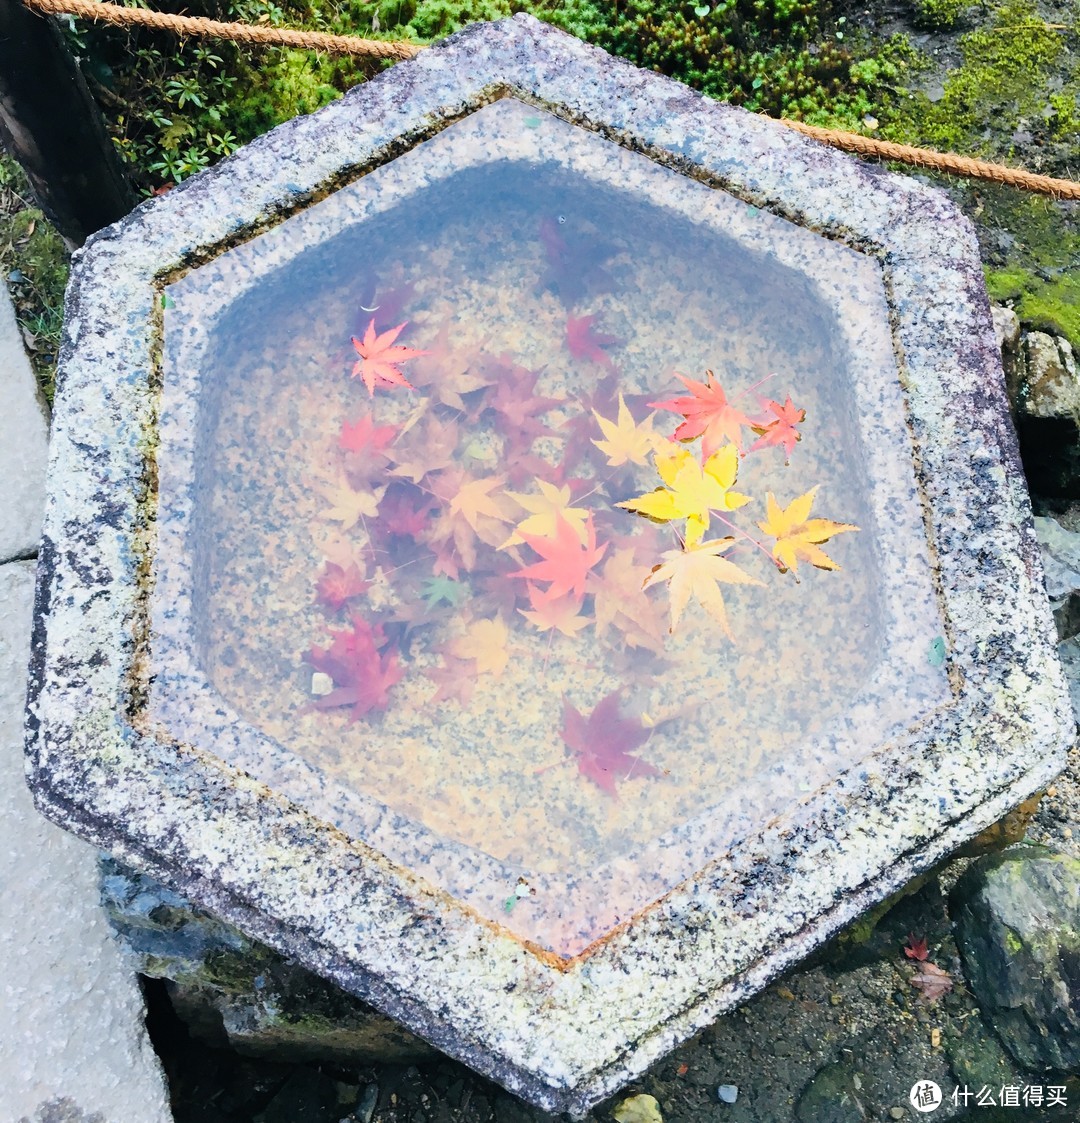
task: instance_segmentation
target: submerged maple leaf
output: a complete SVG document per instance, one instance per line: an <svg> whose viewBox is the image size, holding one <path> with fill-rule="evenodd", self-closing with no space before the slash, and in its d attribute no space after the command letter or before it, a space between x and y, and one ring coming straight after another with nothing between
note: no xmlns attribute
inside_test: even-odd
<svg viewBox="0 0 1080 1123"><path fill-rule="evenodd" d="M614 798L618 796L616 785L618 780L627 780L635 776L660 776L659 770L631 753L649 739L652 731L635 720L620 717L620 692L616 691L604 698L586 719L564 696L562 738L576 759L579 773L585 776Z"/></svg>
<svg viewBox="0 0 1080 1123"><path fill-rule="evenodd" d="M603 348L607 346L619 344L623 342L615 336L595 330L594 325L598 317L594 314L578 317L567 315L565 337L568 350L574 358L585 359L607 366L612 365L611 357Z"/></svg>
<svg viewBox="0 0 1080 1123"><path fill-rule="evenodd" d="M386 490L386 485L372 490L359 490L347 485L325 483L316 487L332 506L320 512L320 517L340 522L343 530L349 530L366 517L370 518L376 516L379 504Z"/></svg>
<svg viewBox="0 0 1080 1123"><path fill-rule="evenodd" d="M327 562L316 586L316 598L318 602L336 611L352 598L361 595L371 586L371 582L365 579L358 566L354 563L347 568L331 562Z"/></svg>
<svg viewBox="0 0 1080 1123"><path fill-rule="evenodd" d="M555 537L539 537L531 535L522 535L525 541L544 560L533 563L513 572L510 576L528 578L552 582L546 592L553 598L573 591L578 598L584 597L587 575L603 556L607 548L607 542L597 548L595 527L590 512L585 523L586 537L583 542L572 524L560 515L556 516Z"/></svg>
<svg viewBox="0 0 1080 1123"><path fill-rule="evenodd" d="M592 412L604 435L605 440L592 440L593 444L608 457L607 466L616 467L629 463L645 465L649 454L660 449L663 438L652 429L652 414L642 422L635 422L620 390L618 397L618 409L617 420L609 420L603 417L594 409Z"/></svg>
<svg viewBox="0 0 1080 1123"><path fill-rule="evenodd" d="M920 990L924 999L929 1003L935 1002L953 989L954 983L948 972L929 961L921 962L915 975L909 980L910 984Z"/></svg>
<svg viewBox="0 0 1080 1123"><path fill-rule="evenodd" d="M702 457L707 460L724 442L729 442L741 451L742 444L742 427L752 427L753 423L749 417L729 403L723 390L714 380L713 371L706 370L706 382L700 383L681 375L676 375L691 392L691 396L649 403L650 407L672 410L685 418L674 434L676 440L691 440L702 435Z"/></svg>
<svg viewBox="0 0 1080 1123"><path fill-rule="evenodd" d="M767 519L757 524L764 533L777 539L771 552L783 571L791 570L797 572L799 560L806 561L818 568L829 570L839 569L839 565L825 554L820 545L835 535L860 529L856 525L839 523L826 519L810 519L809 514L818 487L814 487L782 509L771 492L766 494Z"/></svg>
<svg viewBox="0 0 1080 1123"><path fill-rule="evenodd" d="M617 252L617 247L587 233L579 232L567 234L562 223L546 215L540 220L539 235L547 260L547 269L539 288L554 291L565 307L569 308L577 304L587 292L594 293L610 291L614 284L612 277L603 267L604 263Z"/></svg>
<svg viewBox="0 0 1080 1123"><path fill-rule="evenodd" d="M733 563L719 556L734 544L734 538L724 538L668 551L662 555L665 561L654 568L651 574L644 582L642 588L646 589L662 581L668 581L669 587L671 620L670 631L674 631L691 598L695 598L712 618L719 623L728 637L732 639L720 586L720 583L760 585L764 583L752 577Z"/></svg>
<svg viewBox="0 0 1080 1123"><path fill-rule="evenodd" d="M412 389L412 387L396 364L429 353L422 350L401 346L393 346L395 340L408 321L377 335L374 317L370 322L362 341L352 336L352 343L360 358L353 366L352 377L361 377L369 391L369 395L373 395L376 384L397 385Z"/></svg>
<svg viewBox="0 0 1080 1123"><path fill-rule="evenodd" d="M423 354L411 369L411 376L417 388L428 388L437 401L463 413L469 413L462 395L469 395L490 385L492 380L479 371L482 344L454 345L451 341L452 322L448 318L442 324L430 350Z"/></svg>
<svg viewBox="0 0 1080 1123"><path fill-rule="evenodd" d="M541 479L535 479L541 494L537 496L508 491L506 493L525 510L530 512L530 516L515 526L514 533L499 546L499 550L525 542L523 535L528 534L544 537L552 537L556 532L558 519L563 518L574 526L582 543L587 541L586 523L590 513L584 508L570 507L571 491L569 486L558 487Z"/></svg>
<svg viewBox="0 0 1080 1123"><path fill-rule="evenodd" d="M582 603L581 599L568 594L553 596L551 590L542 591L530 582L527 587L529 599L532 611L524 609L517 610L541 631L557 630L568 637L572 637L589 623L588 619L578 614Z"/></svg>
<svg viewBox="0 0 1080 1123"><path fill-rule="evenodd" d="M650 599L640 595L644 582L651 572L649 567L636 563L633 548L621 548L608 555L601 571L590 574L587 588L594 596L593 608L596 634L601 636L610 625L621 631L625 645L631 647L644 647L658 654L663 653L665 633L661 610Z"/></svg>
<svg viewBox="0 0 1080 1123"><path fill-rule="evenodd" d="M753 452L766 447L778 445L784 448L786 458L790 459L796 443L801 440L802 434L794 427L805 420L806 411L795 407L789 394L783 405L771 399L766 401L766 409L774 415L772 419L763 419L752 424L753 430L760 438L751 445L749 451Z"/></svg>
<svg viewBox="0 0 1080 1123"><path fill-rule="evenodd" d="M386 637L380 624L373 626L359 616L353 616L351 630L331 632L332 642L329 648L312 647L305 659L319 671L330 676L335 687L330 693L312 702L316 709L326 709L352 706L351 722L357 720L373 710L384 710L389 702L389 689L404 677L404 670L398 664L396 650L385 651Z"/></svg>
<svg viewBox="0 0 1080 1123"><path fill-rule="evenodd" d="M449 653L457 658L475 661L477 674L490 673L499 678L509 662L509 653L507 647L509 632L507 625L500 617L489 620L478 620L469 625L464 635L456 638L448 646Z"/></svg>
<svg viewBox="0 0 1080 1123"><path fill-rule="evenodd" d="M655 459L657 471L668 487L616 504L657 521L667 522L680 518L687 518L686 543L692 546L701 540L709 525L711 511L729 511L737 509L750 501L748 497L731 490L736 480L738 465L738 452L732 443L712 455L702 464L686 449L677 447L673 453L657 453Z"/></svg>

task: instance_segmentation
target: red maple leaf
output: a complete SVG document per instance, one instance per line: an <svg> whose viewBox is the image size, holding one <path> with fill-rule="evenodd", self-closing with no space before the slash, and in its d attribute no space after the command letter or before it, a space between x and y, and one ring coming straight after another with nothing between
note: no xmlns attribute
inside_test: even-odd
<svg viewBox="0 0 1080 1123"><path fill-rule="evenodd" d="M771 419L764 418L752 424L753 431L760 436L750 448L750 453L769 446L780 445L785 449L785 457L789 459L797 442L802 438L795 426L805 420L806 410L795 408L789 395L783 405L771 399L766 401L766 408L775 416Z"/></svg>
<svg viewBox="0 0 1080 1123"><path fill-rule="evenodd" d="M551 599L573 591L579 599L585 596L587 575L603 556L607 548L607 542L597 548L595 529L591 512L585 522L586 540L584 545L577 529L559 513L556 517L556 533L554 538L521 534L521 538L543 559L513 572L510 576L552 582L545 592Z"/></svg>
<svg viewBox="0 0 1080 1123"><path fill-rule="evenodd" d="M652 730L642 727L638 721L620 717L620 694L616 691L599 702L587 719L564 697L562 738L576 759L579 771L613 797L617 798L616 781L629 779L633 776L660 776L659 770L631 753L649 739Z"/></svg>
<svg viewBox="0 0 1080 1123"><path fill-rule="evenodd" d="M671 410L682 415L684 420L674 433L675 440L691 440L702 434L702 459L707 460L721 445L731 442L741 450L741 430L743 426L752 427L753 423L750 418L729 403L723 390L713 379L713 371L706 370L706 383L700 383L680 375L676 375L691 392L691 396L649 403L650 408L659 408Z"/></svg>
<svg viewBox="0 0 1080 1123"><path fill-rule="evenodd" d="M434 498L410 487L401 490L395 485L391 485L391 491L380 504L375 529L394 537L415 539L427 528L431 511L434 505Z"/></svg>
<svg viewBox="0 0 1080 1123"><path fill-rule="evenodd" d="M374 317L372 318L362 341L352 336L352 343L360 358L354 365L351 373L352 377L361 377L369 391L369 395L373 395L375 386L379 384L398 385L408 388L413 388L395 364L426 354L426 351L400 346L393 346L394 341L405 326L405 322L380 334L376 334Z"/></svg>
<svg viewBox="0 0 1080 1123"><path fill-rule="evenodd" d="M913 933L909 933L907 938L908 942L902 949L907 958L918 961L927 961L929 953L928 944L925 938L918 937Z"/></svg>
<svg viewBox="0 0 1080 1123"><path fill-rule="evenodd" d="M352 706L351 721L356 721L373 710L385 710L389 701L388 690L405 675L398 663L396 650L384 651L387 641L381 625L371 625L360 616L352 616L351 630L331 632L332 642L329 648L312 647L306 656L307 661L318 670L330 676L336 688L312 704L318 709Z"/></svg>
<svg viewBox="0 0 1080 1123"><path fill-rule="evenodd" d="M590 315L575 317L568 315L566 323L566 344L573 358L583 358L608 366L612 365L611 358L602 347L623 342L615 336L594 330L593 325L598 316Z"/></svg>
<svg viewBox="0 0 1080 1123"><path fill-rule="evenodd" d="M345 468L353 482L369 481L381 475L390 454L389 450L399 431L395 425L376 426L370 413L360 417L354 422L345 421L339 434L338 446L345 454Z"/></svg>
<svg viewBox="0 0 1080 1123"><path fill-rule="evenodd" d="M563 403L560 399L538 397L534 391L541 371L533 371L514 363L505 354L484 364L484 372L495 384L494 392L490 390L484 406L500 415L499 432L507 438L505 452L514 457L525 454L537 437L549 434L553 431L540 420L538 416Z"/></svg>
<svg viewBox="0 0 1080 1123"><path fill-rule="evenodd" d="M432 705L448 701L455 701L465 706L471 698L476 678L476 666L474 660L457 659L449 655L444 655L444 666L430 668L427 673L429 680L438 687L429 700Z"/></svg>
<svg viewBox="0 0 1080 1123"><path fill-rule="evenodd" d="M331 562L327 562L316 586L316 598L318 602L336 611L342 607L346 601L365 592L372 585L364 577L355 563L346 568Z"/></svg>

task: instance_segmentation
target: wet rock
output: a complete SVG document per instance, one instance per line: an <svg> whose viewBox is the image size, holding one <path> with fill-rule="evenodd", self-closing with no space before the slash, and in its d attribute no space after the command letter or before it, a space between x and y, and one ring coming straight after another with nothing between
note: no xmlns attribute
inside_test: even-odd
<svg viewBox="0 0 1080 1123"><path fill-rule="evenodd" d="M951 897L951 910L969 987L1016 1063L1028 1069L1080 1070L1080 861L1038 848L1028 847L978 861L958 882Z"/></svg>
<svg viewBox="0 0 1080 1123"><path fill-rule="evenodd" d="M1060 640L1067 639L1080 632L1080 545L1080 533L1067 529L1052 517L1038 517L1034 519L1036 535L1041 548L1047 594L1050 599Z"/></svg>
<svg viewBox="0 0 1080 1123"><path fill-rule="evenodd" d="M1064 669L1069 688L1074 714L1080 725L1080 636L1074 636L1058 644L1058 654Z"/></svg>
<svg viewBox="0 0 1080 1123"><path fill-rule="evenodd" d="M797 1123L864 1123L867 1117L867 1109L862 1090L865 1074L852 1065L842 1062L828 1065L819 1071L800 1097L796 1111Z"/></svg>
<svg viewBox="0 0 1080 1123"><path fill-rule="evenodd" d="M253 1123L337 1123L343 1113L335 1082L318 1071L307 1069L300 1069L291 1075L262 1112L254 1118Z"/></svg>
<svg viewBox="0 0 1080 1123"><path fill-rule="evenodd" d="M151 879L130 870L112 859L103 859L101 869L102 902L110 922L136 954L138 971L147 976L164 979L174 1008L196 1037L213 1045L229 1045L243 1054L290 1062L324 1062L346 1067L374 1061L396 1062L437 1056L431 1047L352 996L246 936Z"/></svg>
<svg viewBox="0 0 1080 1123"><path fill-rule="evenodd" d="M991 309L995 334L1002 356L1003 367L1010 401L1016 404L1021 380L1020 345L1021 332L1019 319L1013 309L993 304Z"/></svg>
<svg viewBox="0 0 1080 1123"><path fill-rule="evenodd" d="M1071 345L1066 339L1033 330L1024 336L1025 376L1025 392L1022 396L1021 409L1031 417L1065 419L1075 421L1080 418L1080 382Z"/></svg>

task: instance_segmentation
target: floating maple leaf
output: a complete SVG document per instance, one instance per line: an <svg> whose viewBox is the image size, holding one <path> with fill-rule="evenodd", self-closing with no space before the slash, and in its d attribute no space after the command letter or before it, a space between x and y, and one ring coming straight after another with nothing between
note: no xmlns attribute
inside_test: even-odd
<svg viewBox="0 0 1080 1123"><path fill-rule="evenodd" d="M927 942L925 938L915 936L914 932L909 934L907 938L907 943L902 949L906 957L918 961L924 961L928 959L929 951Z"/></svg>
<svg viewBox="0 0 1080 1123"><path fill-rule="evenodd" d="M607 366L612 366L611 356L602 348L623 342L615 336L598 331L593 327L598 316L594 314L579 317L567 316L565 338L568 350L574 358L585 359Z"/></svg>
<svg viewBox="0 0 1080 1123"><path fill-rule="evenodd" d="M935 1002L954 988L954 982L949 973L930 961L921 962L916 974L909 980L910 984L920 990L924 999L929 1003Z"/></svg>
<svg viewBox="0 0 1080 1123"><path fill-rule="evenodd" d="M354 563L347 568L331 562L327 562L316 586L316 598L319 603L337 611L349 600L364 593L372 583L365 579L358 566Z"/></svg>
<svg viewBox="0 0 1080 1123"><path fill-rule="evenodd" d="M541 494L537 496L507 491L508 495L531 515L516 526L514 532L498 549L503 549L525 542L524 534L551 538L556 532L558 518L563 518L573 526L583 544L587 541L586 524L590 513L583 508L569 506L571 498L570 486L559 487L537 478L535 482Z"/></svg>
<svg viewBox="0 0 1080 1123"><path fill-rule="evenodd" d="M714 380L713 371L706 370L706 382L700 383L680 375L676 375L691 392L691 396L650 403L650 407L672 410L685 418L674 434L676 440L691 440L702 435L702 457L707 460L723 443L728 442L741 450L742 444L741 429L753 426L751 419L729 403L723 390Z"/></svg>
<svg viewBox="0 0 1080 1123"><path fill-rule="evenodd" d="M638 721L620 717L620 694L616 691L599 702L587 719L564 697L562 737L577 761L579 773L590 779L611 796L617 798L616 782L638 776L661 776L661 772L632 753L651 737L651 730L643 727Z"/></svg>
<svg viewBox="0 0 1080 1123"><path fill-rule="evenodd" d="M795 408L789 394L783 405L771 399L766 401L766 409L774 415L771 420L763 419L752 424L753 430L760 438L752 444L749 451L753 452L766 447L778 445L784 448L786 458L790 459L796 443L801 440L801 433L794 427L805 420L806 410Z"/></svg>
<svg viewBox="0 0 1080 1123"><path fill-rule="evenodd" d="M532 611L523 609L517 610L541 631L557 630L568 637L572 637L589 623L588 619L578 614L582 603L581 599L569 594L553 596L550 590L542 591L530 582L527 587L529 599Z"/></svg>
<svg viewBox="0 0 1080 1123"><path fill-rule="evenodd" d="M840 567L820 549L820 545L840 533L857 530L857 526L839 523L825 519L810 519L809 514L818 487L813 487L782 510L771 492L766 496L767 520L757 523L764 533L777 539L771 553L784 572L791 570L797 572L799 559L822 569L834 570Z"/></svg>
<svg viewBox="0 0 1080 1123"><path fill-rule="evenodd" d="M666 560L655 567L642 586L646 589L662 581L668 581L669 587L671 620L670 631L674 631L691 598L696 599L721 626L731 639L720 583L759 585L763 584L720 555L734 544L734 538L724 538L665 552L662 556Z"/></svg>
<svg viewBox="0 0 1080 1123"><path fill-rule="evenodd" d="M586 578L589 572L603 556L607 548L607 542L597 548L595 527L590 513L585 524L586 538L583 543L574 527L559 514L556 518L555 537L522 536L526 542L543 560L514 571L510 576L528 578L551 582L547 592L553 598L572 591L580 598L584 596Z"/></svg>
<svg viewBox="0 0 1080 1123"><path fill-rule="evenodd" d="M397 663L397 653L393 650L383 651L387 640L380 625L373 626L361 618L353 616L351 630L332 632L332 642L329 648L314 647L307 653L306 660L319 671L330 676L336 688L312 704L319 710L348 706L352 707L351 721L357 720L373 710L384 710L389 702L389 689L403 677L404 671Z"/></svg>
<svg viewBox="0 0 1080 1123"><path fill-rule="evenodd" d="M607 420L594 409L592 412L604 435L605 440L592 440L593 444L608 457L607 465L613 467L629 463L640 465L646 464L648 455L659 449L663 438L652 429L652 414L641 423L635 422L621 391L618 397L618 409L617 420Z"/></svg>
<svg viewBox="0 0 1080 1123"><path fill-rule="evenodd" d="M750 502L749 497L731 490L736 480L738 465L738 453L734 445L729 444L708 458L703 465L685 448L676 448L673 453L657 453L655 457L656 469L670 490L659 489L636 498L615 504L657 521L666 522L681 518L687 518L686 543L692 546L701 540L709 525L711 511L732 511Z"/></svg>
<svg viewBox="0 0 1080 1123"><path fill-rule="evenodd" d="M370 321L362 341L352 336L352 344L360 358L353 366L352 377L361 377L369 391L369 395L373 395L376 384L397 385L412 389L411 385L396 364L423 355L428 352L402 346L392 346L406 323L379 334L375 330L375 318Z"/></svg>

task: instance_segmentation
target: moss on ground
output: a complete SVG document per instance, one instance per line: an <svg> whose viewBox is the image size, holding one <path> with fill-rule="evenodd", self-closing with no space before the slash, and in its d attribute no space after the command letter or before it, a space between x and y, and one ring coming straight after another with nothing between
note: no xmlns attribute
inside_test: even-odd
<svg viewBox="0 0 1080 1123"><path fill-rule="evenodd" d="M55 381L55 369L62 327L64 294L69 270L69 253L61 238L42 213L32 203L26 178L14 160L0 152L0 264L10 292L31 364L46 399L51 403Z"/></svg>

